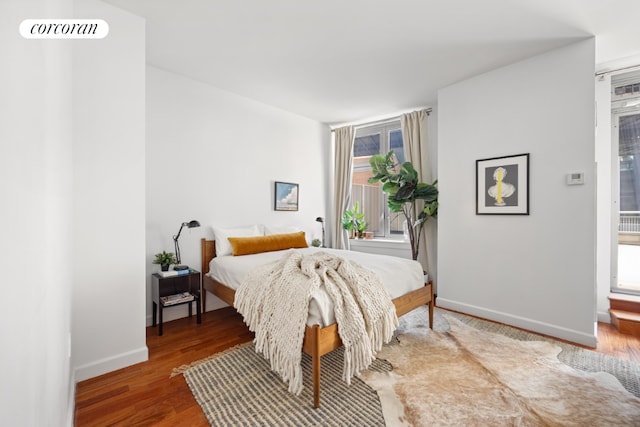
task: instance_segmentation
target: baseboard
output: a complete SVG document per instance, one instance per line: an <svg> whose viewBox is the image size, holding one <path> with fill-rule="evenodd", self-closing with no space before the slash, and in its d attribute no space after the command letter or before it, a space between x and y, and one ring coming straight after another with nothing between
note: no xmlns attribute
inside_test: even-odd
<svg viewBox="0 0 640 427"><path fill-rule="evenodd" d="M148 360L148 349L145 345L144 347L87 364L75 368L74 373L75 381L76 383L91 378Z"/></svg>
<svg viewBox="0 0 640 427"><path fill-rule="evenodd" d="M442 308L460 312L485 319L494 321L513 326L530 331L549 336L554 337L593 348L597 347L597 338L595 334L591 335L581 332L513 315L466 304L439 297L437 301L437 306Z"/></svg>
<svg viewBox="0 0 640 427"><path fill-rule="evenodd" d="M611 317L609 312L597 312L597 316L598 322L607 323L611 324Z"/></svg>

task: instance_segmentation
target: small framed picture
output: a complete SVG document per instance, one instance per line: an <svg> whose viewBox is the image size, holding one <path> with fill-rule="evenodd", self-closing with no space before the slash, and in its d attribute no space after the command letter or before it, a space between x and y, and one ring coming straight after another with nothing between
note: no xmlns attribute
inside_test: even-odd
<svg viewBox="0 0 640 427"><path fill-rule="evenodd" d="M274 209L277 211L298 211L298 190L299 188L298 184L293 183L281 182L275 181L274 202Z"/></svg>
<svg viewBox="0 0 640 427"><path fill-rule="evenodd" d="M529 215L529 153L516 155L476 160L476 215Z"/></svg>

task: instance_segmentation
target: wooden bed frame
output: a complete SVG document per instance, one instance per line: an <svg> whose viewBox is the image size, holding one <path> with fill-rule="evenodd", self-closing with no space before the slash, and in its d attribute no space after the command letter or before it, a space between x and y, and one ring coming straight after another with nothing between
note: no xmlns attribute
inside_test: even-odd
<svg viewBox="0 0 640 427"><path fill-rule="evenodd" d="M317 325L306 326L302 351L312 357L312 371L314 402L314 408L320 407L320 384L321 356L339 348L342 344L338 331L337 323L321 328ZM210 292L231 306L234 307L235 291L208 276L210 261L216 256L214 240L207 240L203 238L201 242L202 278L202 311L206 310L206 291ZM422 288L412 291L393 300L396 310L397 316L401 316L423 305L428 305L429 315L429 327L433 330L433 313L434 309L433 296L433 287L431 281Z"/></svg>

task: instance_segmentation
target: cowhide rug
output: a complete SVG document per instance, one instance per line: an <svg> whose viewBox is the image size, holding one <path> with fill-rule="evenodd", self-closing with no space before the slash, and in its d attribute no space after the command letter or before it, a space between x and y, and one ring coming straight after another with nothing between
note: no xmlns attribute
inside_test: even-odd
<svg viewBox="0 0 640 427"><path fill-rule="evenodd" d="M616 378L607 373L587 373L576 370L560 362L557 357L561 349L551 343L534 341L519 341L500 335L475 329L449 316L445 316L451 327L448 332L436 332L423 327L412 326L398 336L399 343L386 346L377 356L393 364L393 371L385 373L366 371L360 377L378 392L387 426L640 426L640 400L623 388Z"/></svg>

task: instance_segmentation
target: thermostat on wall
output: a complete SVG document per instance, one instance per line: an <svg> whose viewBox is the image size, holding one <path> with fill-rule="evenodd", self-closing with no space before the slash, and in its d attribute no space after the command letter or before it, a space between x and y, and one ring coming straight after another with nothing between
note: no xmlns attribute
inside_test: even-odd
<svg viewBox="0 0 640 427"><path fill-rule="evenodd" d="M580 185L584 184L584 173L580 172L576 172L578 173L570 173L566 175L567 186L568 185Z"/></svg>

